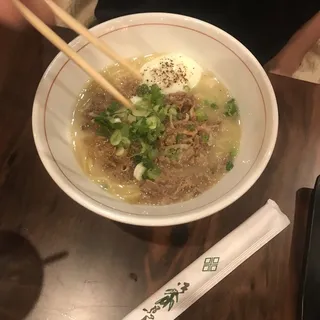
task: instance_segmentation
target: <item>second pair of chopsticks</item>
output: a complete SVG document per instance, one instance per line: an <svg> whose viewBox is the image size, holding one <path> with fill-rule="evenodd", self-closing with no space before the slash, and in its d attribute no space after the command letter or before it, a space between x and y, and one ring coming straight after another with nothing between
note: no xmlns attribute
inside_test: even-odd
<svg viewBox="0 0 320 320"><path fill-rule="evenodd" d="M63 52L89 75L115 98L121 103L128 108L132 107L131 102L127 99L115 88L99 73L82 58L78 53L71 49L65 41L61 38L19 0L12 0L15 5L22 15L43 35L59 49ZM141 76L127 61L120 57L100 39L95 37L92 33L66 12L51 0L44 0L56 16L58 17L72 29L84 37L97 48L114 60L118 62L129 70L136 78L141 78Z"/></svg>

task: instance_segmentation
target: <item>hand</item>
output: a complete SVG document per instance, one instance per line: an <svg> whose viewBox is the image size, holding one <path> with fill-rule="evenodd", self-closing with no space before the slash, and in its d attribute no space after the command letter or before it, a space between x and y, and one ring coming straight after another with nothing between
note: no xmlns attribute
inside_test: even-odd
<svg viewBox="0 0 320 320"><path fill-rule="evenodd" d="M27 23L23 17L15 7L12 0L0 0L0 24L3 24L13 28L20 28L26 25ZM49 24L54 24L54 19L53 15L51 11L44 1L34 0L21 0L23 3L45 22Z"/></svg>
<svg viewBox="0 0 320 320"><path fill-rule="evenodd" d="M303 55L297 55L293 48L285 48L279 52L276 56L265 65L265 69L269 72L271 72L277 74L291 77L294 73L299 67L303 59Z"/></svg>
<svg viewBox="0 0 320 320"><path fill-rule="evenodd" d="M292 76L294 72L298 69L305 55L316 43L320 37L320 11L312 17L302 28L295 33L286 45L265 67L267 71L279 74L288 76Z"/></svg>

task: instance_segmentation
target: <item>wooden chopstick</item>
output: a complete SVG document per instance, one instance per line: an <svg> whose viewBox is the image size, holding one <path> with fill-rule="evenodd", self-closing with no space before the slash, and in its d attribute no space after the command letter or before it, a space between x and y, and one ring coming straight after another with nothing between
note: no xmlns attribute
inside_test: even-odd
<svg viewBox="0 0 320 320"><path fill-rule="evenodd" d="M134 68L124 59L115 52L109 47L100 39L96 37L85 27L68 13L51 0L44 0L56 16L60 18L63 22L76 32L86 38L89 42L108 56L119 63L126 68L132 73L140 80L142 78L140 73Z"/></svg>
<svg viewBox="0 0 320 320"><path fill-rule="evenodd" d="M131 102L126 98L115 88L99 73L90 66L80 55L70 48L66 42L62 39L40 19L30 10L22 3L18 0L12 0L14 4L20 12L26 19L31 24L44 36L57 47L57 48L63 52L81 68L106 90L116 99L122 104L128 108L131 108L132 106Z"/></svg>

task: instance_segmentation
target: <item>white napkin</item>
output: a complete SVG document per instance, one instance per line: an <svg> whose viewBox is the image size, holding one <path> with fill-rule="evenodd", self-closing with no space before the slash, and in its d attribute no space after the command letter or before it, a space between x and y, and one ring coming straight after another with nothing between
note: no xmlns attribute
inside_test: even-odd
<svg viewBox="0 0 320 320"><path fill-rule="evenodd" d="M261 208L243 223L211 248L144 302L124 318L124 320L170 320L176 318L202 296L229 274L247 259L278 234L290 224L289 219L281 211L276 203L272 200L268 200L267 204Z"/></svg>

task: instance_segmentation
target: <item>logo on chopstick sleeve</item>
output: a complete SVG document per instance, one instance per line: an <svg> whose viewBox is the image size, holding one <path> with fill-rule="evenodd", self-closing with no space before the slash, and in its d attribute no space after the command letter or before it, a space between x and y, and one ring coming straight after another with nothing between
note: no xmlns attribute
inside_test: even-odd
<svg viewBox="0 0 320 320"><path fill-rule="evenodd" d="M205 258L202 270L204 272L212 272L217 270L220 258L221 257L209 257Z"/></svg>
<svg viewBox="0 0 320 320"><path fill-rule="evenodd" d="M140 320L152 320L156 319L155 314L161 309L167 308L167 311L170 311L176 303L178 303L180 295L185 293L188 289L190 285L189 283L185 282L183 284L179 282L178 285L177 283L178 288L172 289L168 289L164 292L164 296L162 298L155 302L154 306L149 310L145 308L142 310L147 314Z"/></svg>

